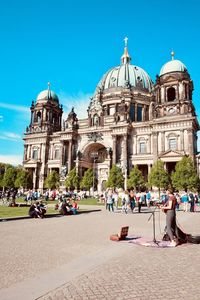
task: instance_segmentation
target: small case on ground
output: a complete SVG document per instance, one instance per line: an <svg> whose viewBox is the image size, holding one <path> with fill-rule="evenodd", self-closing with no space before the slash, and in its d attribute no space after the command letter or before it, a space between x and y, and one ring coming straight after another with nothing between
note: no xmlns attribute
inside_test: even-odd
<svg viewBox="0 0 200 300"><path fill-rule="evenodd" d="M125 240L128 234L129 226L124 226L126 227L122 227L119 234L113 234L110 236L110 240L115 241Z"/></svg>

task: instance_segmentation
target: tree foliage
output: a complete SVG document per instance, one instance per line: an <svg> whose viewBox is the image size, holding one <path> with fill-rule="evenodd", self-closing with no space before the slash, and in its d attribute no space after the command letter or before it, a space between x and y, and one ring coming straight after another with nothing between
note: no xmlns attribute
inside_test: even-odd
<svg viewBox="0 0 200 300"><path fill-rule="evenodd" d="M79 177L77 173L76 172L76 168L73 169L69 172L65 181L65 186L71 190L75 190L74 189L79 187L80 178Z"/></svg>
<svg viewBox="0 0 200 300"><path fill-rule="evenodd" d="M124 179L123 174L121 168L117 167L119 166L113 165L111 169L110 170L109 176L107 181L106 186L112 188L123 188L124 184Z"/></svg>
<svg viewBox="0 0 200 300"><path fill-rule="evenodd" d="M58 188L60 184L59 179L59 175L55 170L53 171L52 172L48 174L47 178L45 180L45 184L44 184L46 188L50 189L54 189Z"/></svg>
<svg viewBox="0 0 200 300"><path fill-rule="evenodd" d="M131 170L128 181L127 182L127 187L130 188L128 189L133 188L137 190L141 190L140 189L144 184L144 178L141 171L139 170L137 165L136 164L132 170Z"/></svg>
<svg viewBox="0 0 200 300"><path fill-rule="evenodd" d="M179 190L186 190L184 191L190 190L194 191L199 189L199 180L196 169L193 162L192 158L187 156L184 156L176 165L175 170L176 171L172 173L172 182L174 187Z"/></svg>
<svg viewBox="0 0 200 300"><path fill-rule="evenodd" d="M91 168L89 168L84 174L83 178L82 178L80 186L82 190L83 189L90 190L90 189L93 185L93 169Z"/></svg>
<svg viewBox="0 0 200 300"><path fill-rule="evenodd" d="M26 189L28 189L32 188L32 177L31 173L26 170L25 170L21 168L20 167L17 171L17 174L15 182L15 187L19 188L22 187Z"/></svg>
<svg viewBox="0 0 200 300"><path fill-rule="evenodd" d="M167 189L170 183L170 179L168 174L166 170L164 168L164 162L160 160L157 160L153 165L150 173L148 177L148 181L150 186L154 186L158 188L159 192L159 198L160 196L160 189L163 188Z"/></svg>
<svg viewBox="0 0 200 300"><path fill-rule="evenodd" d="M0 187L3 187L3 179L6 167L6 164L4 163L0 163Z"/></svg>
<svg viewBox="0 0 200 300"><path fill-rule="evenodd" d="M15 182L17 174L17 170L16 168L9 165L7 165L6 168L3 178L3 186L5 186L7 188L14 188L15 186Z"/></svg>

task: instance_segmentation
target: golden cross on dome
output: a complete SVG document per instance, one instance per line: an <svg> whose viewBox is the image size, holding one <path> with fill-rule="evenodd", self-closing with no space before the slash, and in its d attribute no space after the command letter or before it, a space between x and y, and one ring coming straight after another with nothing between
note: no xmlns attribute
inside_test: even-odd
<svg viewBox="0 0 200 300"><path fill-rule="evenodd" d="M126 37L124 38L125 46L126 47L127 47L128 41L128 37Z"/></svg>

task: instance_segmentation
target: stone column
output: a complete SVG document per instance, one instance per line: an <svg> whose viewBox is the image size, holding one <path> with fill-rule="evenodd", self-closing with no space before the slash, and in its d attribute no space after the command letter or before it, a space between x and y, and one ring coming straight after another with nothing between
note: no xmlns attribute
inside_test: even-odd
<svg viewBox="0 0 200 300"><path fill-rule="evenodd" d="M151 170L151 164L148 164L148 176L150 174Z"/></svg>
<svg viewBox="0 0 200 300"><path fill-rule="evenodd" d="M113 162L111 163L116 164L116 148L117 136L115 135L112 136L113 140Z"/></svg>
<svg viewBox="0 0 200 300"><path fill-rule="evenodd" d="M36 187L37 173L37 168L34 168L33 175L33 188L35 191Z"/></svg>
<svg viewBox="0 0 200 300"><path fill-rule="evenodd" d="M150 153L153 154L153 135L151 132L150 139Z"/></svg>
<svg viewBox="0 0 200 300"><path fill-rule="evenodd" d="M32 145L29 145L28 149L29 147L29 157L31 160L32 156L31 158L32 150Z"/></svg>
<svg viewBox="0 0 200 300"><path fill-rule="evenodd" d="M187 98L185 99L189 99L189 84L187 84Z"/></svg>
<svg viewBox="0 0 200 300"><path fill-rule="evenodd" d="M165 91L163 85L161 88L161 103L163 103L165 99Z"/></svg>
<svg viewBox="0 0 200 300"><path fill-rule="evenodd" d="M180 98L179 93L179 84L177 84L176 87L176 100L178 100Z"/></svg>
<svg viewBox="0 0 200 300"><path fill-rule="evenodd" d="M133 144L133 154L136 155L137 153L137 138L136 134L133 138L134 143Z"/></svg>
<svg viewBox="0 0 200 300"><path fill-rule="evenodd" d="M72 165L72 140L69 140L68 155L68 173L71 169Z"/></svg>
<svg viewBox="0 0 200 300"><path fill-rule="evenodd" d="M150 135L149 134L147 141L147 153L150 153L151 151L150 139Z"/></svg>
<svg viewBox="0 0 200 300"><path fill-rule="evenodd" d="M144 123L145 119L146 109L146 105L144 105L142 109L142 120Z"/></svg>
<svg viewBox="0 0 200 300"><path fill-rule="evenodd" d="M165 150L165 132L161 132L161 151L164 152Z"/></svg>
<svg viewBox="0 0 200 300"><path fill-rule="evenodd" d="M137 103L135 103L135 122L137 122Z"/></svg>
<svg viewBox="0 0 200 300"><path fill-rule="evenodd" d="M184 97L183 93L184 91L184 86L182 82L180 82L179 85L179 99L183 99Z"/></svg>
<svg viewBox="0 0 200 300"><path fill-rule="evenodd" d="M62 166L64 163L64 141L60 141L61 145L60 152L60 165Z"/></svg>
<svg viewBox="0 0 200 300"><path fill-rule="evenodd" d="M188 138L188 153L193 159L194 157L194 142L193 135L193 131L194 130L191 129L187 130Z"/></svg>
<svg viewBox="0 0 200 300"><path fill-rule="evenodd" d="M124 181L124 188L126 191L127 187L127 172L128 168L127 153L127 135L124 135L123 138L123 162L124 176L125 180Z"/></svg>
<svg viewBox="0 0 200 300"><path fill-rule="evenodd" d="M24 145L24 155L23 160L26 161L27 159L27 154L28 146L26 145Z"/></svg>
<svg viewBox="0 0 200 300"><path fill-rule="evenodd" d="M153 144L152 142L153 150L153 158L155 162L158 158L158 136L157 132L154 132L153 135Z"/></svg>

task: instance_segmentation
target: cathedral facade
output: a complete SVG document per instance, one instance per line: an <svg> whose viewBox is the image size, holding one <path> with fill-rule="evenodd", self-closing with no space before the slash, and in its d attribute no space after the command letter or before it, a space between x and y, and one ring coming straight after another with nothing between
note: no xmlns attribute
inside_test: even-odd
<svg viewBox="0 0 200 300"><path fill-rule="evenodd" d="M133 166L137 165L146 180L153 164L157 159L161 159L169 173L175 168L175 164L185 155L191 156L195 163L200 175L200 157L197 153L197 133L199 126L192 100L193 83L186 67L180 60L174 59L174 52L171 53L172 59L163 65L154 84L147 72L140 67L131 64L131 58L128 52L127 42L125 38L125 46L120 65L112 68L102 77L88 106L88 119L78 119L73 107L66 120L62 120L63 108L59 101L58 96L49 88L39 93L36 100L31 103L31 120L24 135L24 153L23 166L33 174L33 188L43 191L45 178L50 171L55 170L60 174L61 186L64 186L65 177L74 166L81 177L88 168L93 168L97 183L96 190L103 191L112 165L116 164L122 169L125 180L125 189L128 175Z"/></svg>

